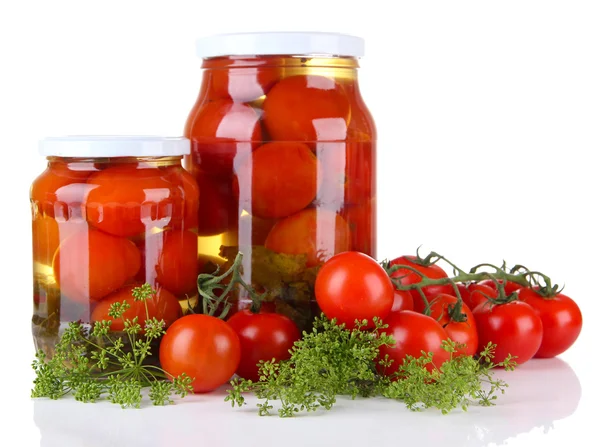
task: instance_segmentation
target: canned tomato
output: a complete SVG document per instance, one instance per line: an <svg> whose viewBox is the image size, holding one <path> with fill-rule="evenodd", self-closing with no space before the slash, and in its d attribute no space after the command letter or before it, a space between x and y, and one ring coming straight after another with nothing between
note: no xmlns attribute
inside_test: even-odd
<svg viewBox="0 0 600 447"><path fill-rule="evenodd" d="M191 154L184 159L184 165L197 181L200 193L198 244L201 265L208 273L218 264L230 264L238 251L244 255L244 280L265 294L274 309L293 317L300 326L309 324L317 311L313 298L314 277L319 266L336 253L354 250L376 257L376 133L374 121L361 96L358 80L359 58L363 56L364 41L354 36L325 33L248 33L206 37L197 42L198 55L202 60L202 79L199 95L186 123L185 134L191 141ZM233 298L239 309L250 303L241 295Z"/></svg>
<svg viewBox="0 0 600 447"><path fill-rule="evenodd" d="M34 180L30 192L32 215L34 306L32 323L35 346L50 355L62 328L70 321L89 323L108 318L108 307L116 301L131 300L132 288L147 283L157 292L148 304L149 316L165 319L167 326L180 316L189 299L196 295L197 263L198 191L197 183L181 165L183 156L189 154L189 140L181 138L141 137L64 137L42 140L39 151L48 159L47 169ZM138 313L133 303L128 317L133 318ZM120 331L119 322L113 321L112 330ZM141 321L147 314L139 311Z"/></svg>

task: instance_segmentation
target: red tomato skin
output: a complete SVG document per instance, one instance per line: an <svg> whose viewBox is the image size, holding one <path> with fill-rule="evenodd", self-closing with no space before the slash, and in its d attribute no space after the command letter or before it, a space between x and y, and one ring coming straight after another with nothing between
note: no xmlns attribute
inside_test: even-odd
<svg viewBox="0 0 600 447"><path fill-rule="evenodd" d="M87 195L86 208L88 222L95 227L105 232L116 236L129 237L145 233L147 227L154 226L159 228L182 225L185 205L184 193L169 179L168 175L164 170L157 168L141 168L134 164L126 164L113 166L91 175L88 180L88 184L91 189ZM161 191L159 199L148 200L150 191ZM169 192L165 197L164 191Z"/></svg>
<svg viewBox="0 0 600 447"><path fill-rule="evenodd" d="M198 210L197 223L198 221L198 236L212 236L220 234L237 227L238 221L238 197L233 184L233 180L224 176L213 176L191 166L190 168L193 175L199 188L199 202L201 205Z"/></svg>
<svg viewBox="0 0 600 447"><path fill-rule="evenodd" d="M487 303L483 303L473 310L479 337L479 351L482 351L489 341L496 345L494 361L497 363L503 361L509 354L518 358L514 359L517 364L522 364L533 358L541 345L543 333L542 321L531 306L521 301L512 301L506 304L496 305L491 305Z"/></svg>
<svg viewBox="0 0 600 447"><path fill-rule="evenodd" d="M318 162L316 156L306 144L295 142L271 142L261 146L253 152L250 159L242 165L236 178L241 188L240 200L245 209L253 215L263 218L269 219L286 217L300 211L309 205L316 196L317 188L317 174Z"/></svg>
<svg viewBox="0 0 600 447"><path fill-rule="evenodd" d="M469 293L468 298L463 298L463 300L471 310L475 309L479 305L488 301L488 297L493 298L497 298L498 293L495 289L484 284L479 283L475 283L468 286Z"/></svg>
<svg viewBox="0 0 600 447"><path fill-rule="evenodd" d="M345 328L353 328L356 320L362 321L366 319L369 327L374 327L373 318L377 317L383 319L390 313L394 300L394 288L385 270L372 258L362 253L349 251L335 255L322 266L317 275L315 286L315 292L316 300L320 308L329 319L335 318L339 324L345 324Z"/></svg>
<svg viewBox="0 0 600 447"><path fill-rule="evenodd" d="M285 78L273 86L266 97L263 105L264 115L264 123L268 133L273 140L311 142L344 140L347 135L347 129L350 118L351 107L349 99L341 84L331 78L313 75L298 75Z"/></svg>
<svg viewBox="0 0 600 447"><path fill-rule="evenodd" d="M348 223L351 230L352 244L352 250L362 252L372 257L376 257L376 230L377 224L376 199L365 199L361 205L343 207L341 214Z"/></svg>
<svg viewBox="0 0 600 447"><path fill-rule="evenodd" d="M458 300L455 296L444 294L440 294L431 302L430 309L430 316L436 320L444 329L451 340L464 346L457 349L458 354L471 356L477 354L478 344L478 336L477 329L474 317L471 311L463 301L460 312L466 315L466 320L463 322L451 321L449 313L449 307L457 304Z"/></svg>
<svg viewBox="0 0 600 447"><path fill-rule="evenodd" d="M448 276L442 268L435 264L428 266L423 266L413 262L417 257L408 255L396 258L390 262L390 266L405 265L414 269L420 272L426 277L432 279L438 279L447 278ZM417 283L421 281L421 276L413 271L406 269L399 269L391 275L394 278L402 278L400 281L402 285L408 285ZM433 285L422 288L428 301L430 301L438 295L442 293L453 294L453 287L449 285ZM414 310L423 313L425 310L425 304L423 298L417 290L410 290L414 303Z"/></svg>
<svg viewBox="0 0 600 447"><path fill-rule="evenodd" d="M38 212L51 217L58 217L66 219L70 216L66 208L80 205L85 197L85 193L87 189L85 184L87 179L92 173L93 167L86 163L73 163L51 162L46 170L36 178L32 184L30 191L30 198L32 202L37 208ZM55 212L58 207L60 216L56 216ZM77 171L76 167L85 168Z"/></svg>
<svg viewBox="0 0 600 447"><path fill-rule="evenodd" d="M498 280L499 284L504 284L504 289L507 296L523 288L523 286L515 282L509 281ZM479 282L478 284L487 286L491 288L497 292L497 285L493 280L489 279Z"/></svg>
<svg viewBox="0 0 600 447"><path fill-rule="evenodd" d="M182 310L178 300L172 293L163 288L159 289L155 295L144 302L134 300L132 293L133 287L138 287L142 284L137 284L124 287L114 292L97 303L92 313L91 318L92 322L107 320L112 321L110 331L124 331L124 325L123 319L131 319L138 317L138 322L144 329L144 324L147 318L156 318L165 322L165 329L169 326L182 315ZM108 315L109 309L113 303L126 301L131 307L123 313L123 318L115 319Z"/></svg>
<svg viewBox="0 0 600 447"><path fill-rule="evenodd" d="M314 267L326 261L336 254L350 250L351 246L351 231L345 219L338 214L325 209L315 208L308 208L286 218L279 220L273 227L266 238L265 247L275 252L290 254L307 254L307 267ZM317 232L318 228L324 229L323 233Z"/></svg>
<svg viewBox="0 0 600 447"><path fill-rule="evenodd" d="M390 375L398 371L399 367L404 361L405 357L409 355L418 358L422 356L421 351L433 353L433 363L427 364L427 369L431 372L434 368L438 368L450 357L449 353L442 349L442 342L450 338L439 323L429 316L413 311L391 312L383 322L389 326L381 332L393 337L395 341L394 346L380 346L380 358L384 358L386 354L393 362L389 368L384 369L378 365L380 372L386 375Z"/></svg>
<svg viewBox="0 0 600 447"><path fill-rule="evenodd" d="M259 66L253 67L240 67L216 68L216 64L212 62L211 69L207 69L207 74L210 74L211 86L211 90L209 96L217 98L230 98L237 102L249 102L257 99L266 94L280 78L283 70L279 67L263 67ZM228 66L225 60L222 66Z"/></svg>
<svg viewBox="0 0 600 447"><path fill-rule="evenodd" d="M263 139L259 116L255 109L249 105L235 102L229 99L221 99L204 103L190 116L185 135L192 140L191 154L185 157L186 168L190 171L190 166L195 166L212 175L223 176L232 176L235 159L239 158L243 154L249 154Z"/></svg>
<svg viewBox="0 0 600 447"><path fill-rule="evenodd" d="M91 300L96 301L118 289L135 276L141 267L141 256L135 244L129 240L110 235L97 230L81 230L71 235L62 241L53 258L53 271L63 294L72 300L85 303Z"/></svg>
<svg viewBox="0 0 600 447"><path fill-rule="evenodd" d="M255 382L259 380L259 369L257 365L261 360L266 361L274 359L278 361L289 359L291 355L289 351L293 348L294 343L301 338L300 331L291 319L281 314L263 312L255 314L248 310L243 310L236 313L226 321L232 327L239 337L241 346L241 359L235 374L241 377Z"/></svg>
<svg viewBox="0 0 600 447"><path fill-rule="evenodd" d="M394 290L394 299L392 307L391 312L396 312L406 310L414 310L414 305L413 298L409 291Z"/></svg>
<svg viewBox="0 0 600 447"><path fill-rule="evenodd" d="M549 298L545 298L536 293L535 289L527 288L521 288L518 293L519 300L531 305L541 319L543 326L543 337L540 347L534 356L537 358L549 358L554 357L564 352L572 346L579 336L582 326L582 314L578 305L569 297L561 293Z"/></svg>
<svg viewBox="0 0 600 447"><path fill-rule="evenodd" d="M166 288L174 294L179 297L186 295L192 296L196 293L198 272L197 269L197 249L198 239L196 234L190 231L185 231L173 230L157 234L157 237L163 237L163 242L162 249L155 267L156 271L156 281L162 286Z"/></svg>
<svg viewBox="0 0 600 447"><path fill-rule="evenodd" d="M168 179L178 188L180 188L185 198L184 208L183 227L185 229L197 229L198 225L199 205L199 189L198 184L191 174L181 166L171 166L166 168Z"/></svg>
<svg viewBox="0 0 600 447"><path fill-rule="evenodd" d="M159 351L159 357L162 368L169 374L176 377L183 373L194 379L192 383L193 391L197 393L204 393L212 391L229 381L239 365L241 354L240 340L232 327L225 322L212 316L197 314L190 314L176 320L167 330L161 341Z"/></svg>

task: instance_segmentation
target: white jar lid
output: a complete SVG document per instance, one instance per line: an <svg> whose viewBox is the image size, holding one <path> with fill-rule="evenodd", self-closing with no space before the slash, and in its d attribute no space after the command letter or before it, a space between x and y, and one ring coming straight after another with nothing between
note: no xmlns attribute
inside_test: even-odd
<svg viewBox="0 0 600 447"><path fill-rule="evenodd" d="M135 136L66 136L62 137L52 137L44 139L39 142L39 151L42 156L73 157L84 157L88 158L99 157L157 157L186 155L190 153L190 141L182 137Z"/></svg>
<svg viewBox="0 0 600 447"><path fill-rule="evenodd" d="M361 57L364 55L364 39L356 36L335 33L315 32L258 32L254 33L243 33L223 34L204 37L197 40L196 45L197 53L200 58L206 58L222 56L298 55L314 55Z"/></svg>

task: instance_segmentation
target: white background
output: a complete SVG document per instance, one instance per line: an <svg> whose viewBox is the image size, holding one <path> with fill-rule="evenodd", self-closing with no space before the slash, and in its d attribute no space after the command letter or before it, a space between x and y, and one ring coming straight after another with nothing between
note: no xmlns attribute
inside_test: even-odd
<svg viewBox="0 0 600 447"><path fill-rule="evenodd" d="M1 421L0 445L109 445L80 439L93 427L108 439L135 439L127 427L146 427L150 434L144 445L183 445L194 440L187 424L198 425L194 446L211 439L213 445L238 444L281 444L288 431L292 442L337 445L372 439L381 444L411 443L411 437L435 433L449 445L467 445L456 430L474 433L468 445L562 445L594 445L595 416L599 397L597 379L599 274L598 197L600 190L597 159L600 148L600 3L596 1L312 1L78 1L3 1L0 7L0 132L2 152L1 259L3 344L1 358L3 406L10 414ZM86 406L72 402L35 404L37 426L33 421L34 405L29 398L33 349L30 332L31 300L31 251L28 187L46 164L36 151L39 138L64 134L180 134L199 87L200 71L194 48L194 39L207 33L306 30L352 33L366 38L367 55L361 62L360 83L379 130L379 259L414 252L418 245L443 253L464 267L483 262L521 263L549 274L583 308L584 328L578 343L554 363L534 364L505 378L514 384L503 408L473 410L470 416L412 415L397 404L351 402L339 412L302 419L302 425L234 413L215 398L208 402L129 414L102 405ZM546 414L543 425L531 420L532 413ZM559 416L543 411L574 406ZM220 439L203 420L225 433ZM114 427L103 431L102 419ZM8 444L1 437L19 436ZM572 398L581 387L581 400ZM254 425L259 435L246 431Z"/></svg>

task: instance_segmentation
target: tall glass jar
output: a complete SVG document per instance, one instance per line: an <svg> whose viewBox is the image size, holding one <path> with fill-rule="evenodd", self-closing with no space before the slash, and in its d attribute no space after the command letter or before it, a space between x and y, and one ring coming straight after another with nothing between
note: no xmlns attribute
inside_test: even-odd
<svg viewBox="0 0 600 447"><path fill-rule="evenodd" d="M184 159L184 165L197 181L200 192L198 239L200 269L211 273L216 265L230 264L238 251L244 255L244 279L260 291L267 291L266 299L276 310L293 318L300 327L307 327L318 311L313 294L314 277L319 266L339 251L357 250L376 258L376 133L374 121L361 96L358 80L358 59L363 55L364 43L359 37L325 33L253 33L221 35L200 39L197 44L198 54L202 59L202 80L199 95L186 123L185 134L191 141L191 154ZM249 299L241 292L233 299L236 309L248 307Z"/></svg>
<svg viewBox="0 0 600 447"><path fill-rule="evenodd" d="M109 318L108 309L113 302L127 300L132 307L126 318L139 317L142 327L146 312L132 298L132 288L148 283L157 292L147 306L150 316L164 319L167 326L182 314L182 308L196 295L197 253L198 186L181 164L183 155L189 154L189 140L181 138L133 137L65 137L42 140L39 151L48 159L47 169L34 180L30 192L32 215L34 307L32 326L35 346L51 356L61 331L69 322L79 321L85 324ZM114 320L111 327L114 332L123 331L122 322Z"/></svg>

